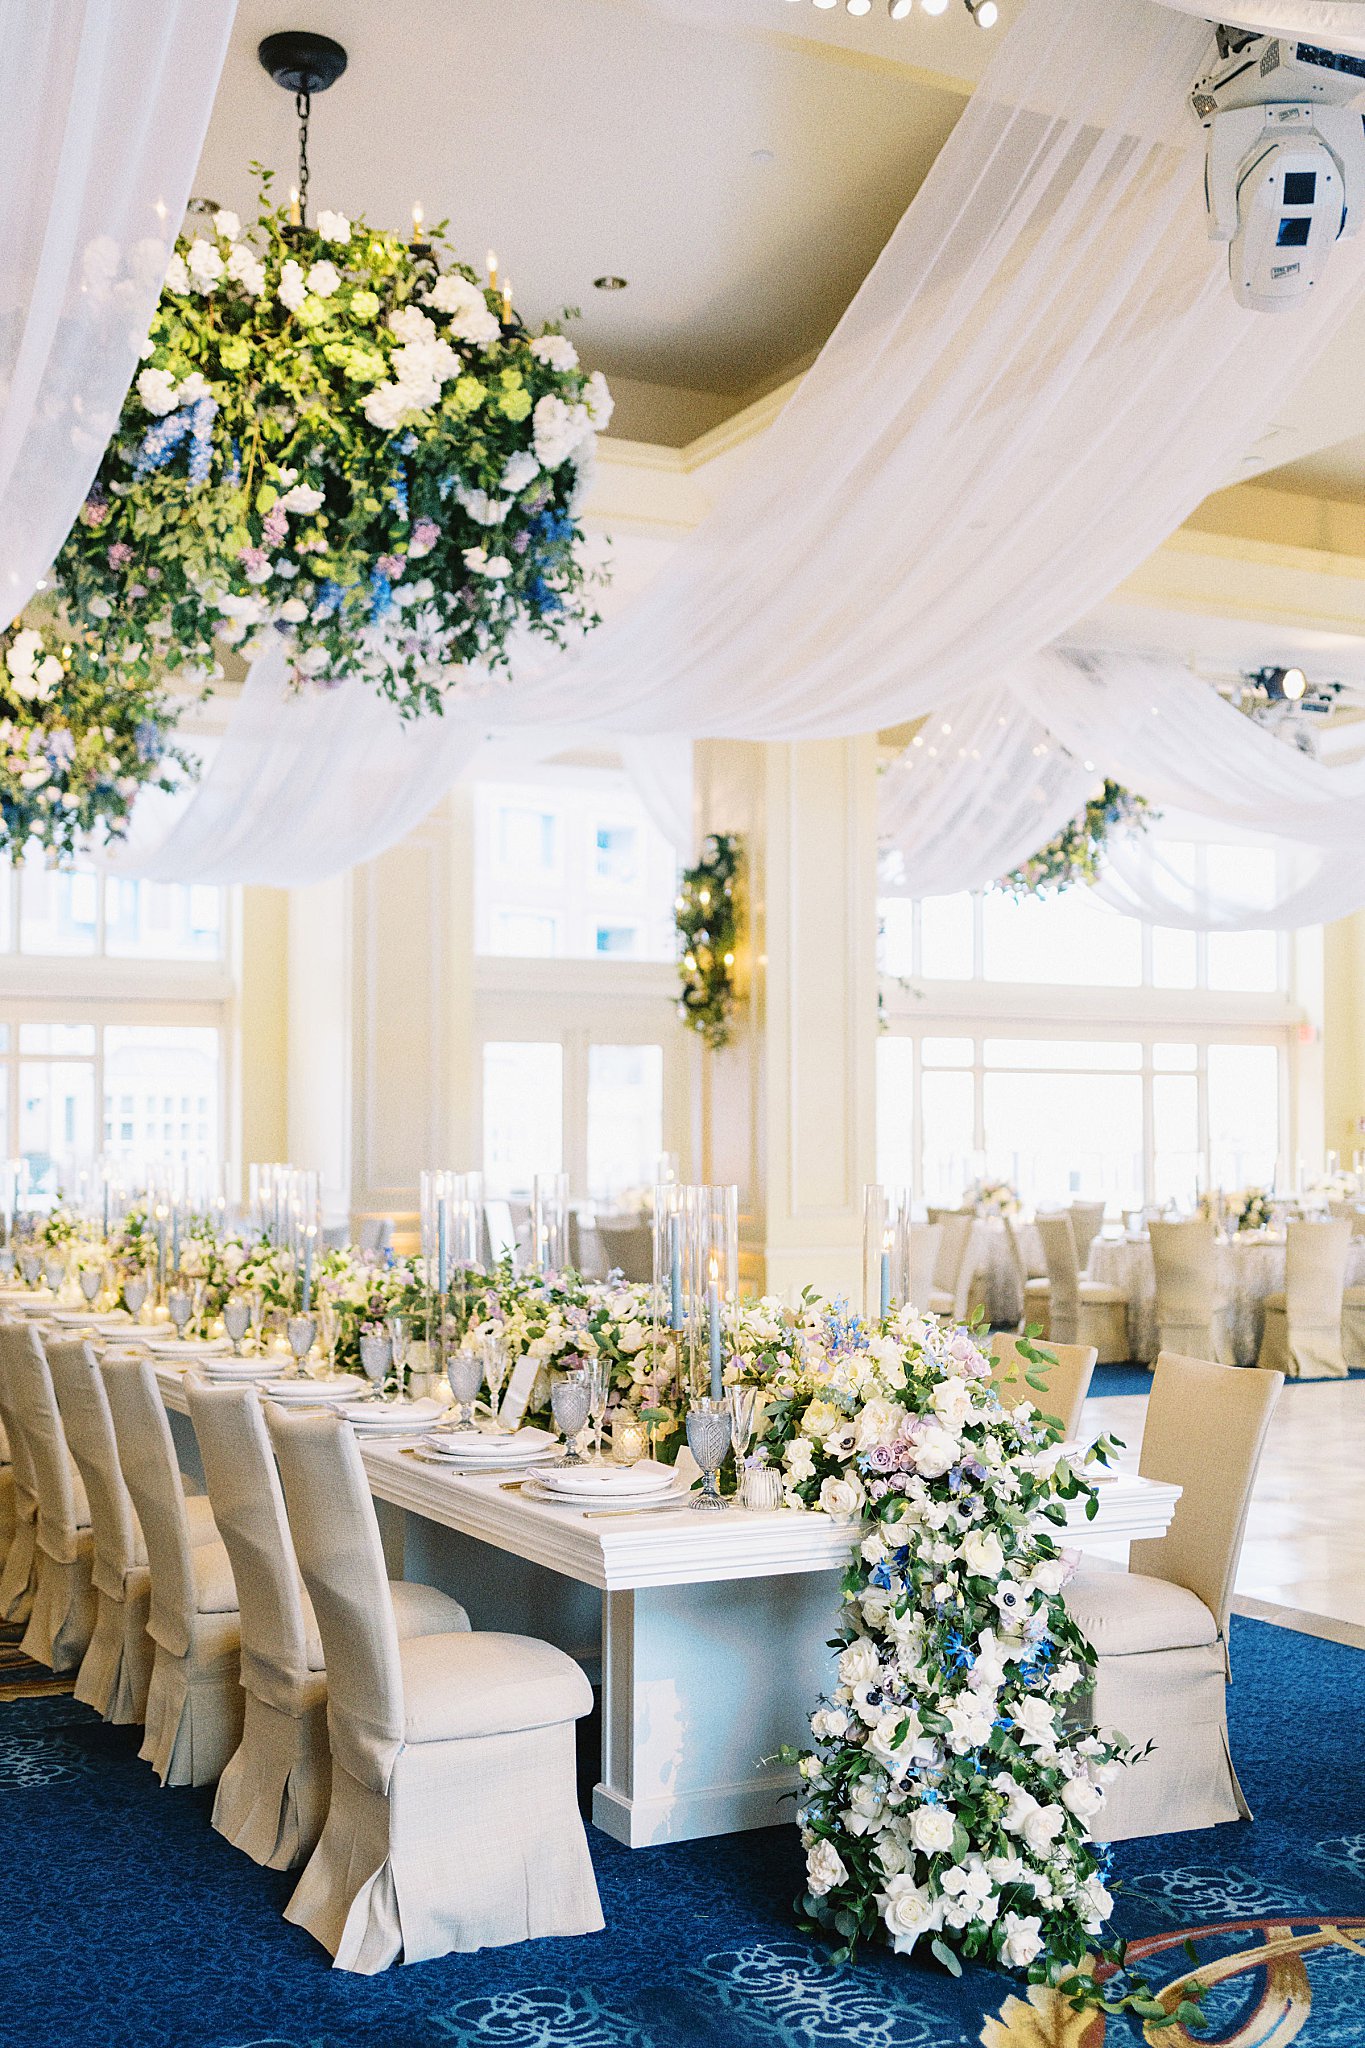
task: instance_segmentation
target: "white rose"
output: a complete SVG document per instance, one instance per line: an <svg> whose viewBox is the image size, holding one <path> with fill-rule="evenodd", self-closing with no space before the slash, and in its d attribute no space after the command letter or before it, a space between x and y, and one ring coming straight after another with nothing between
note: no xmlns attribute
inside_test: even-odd
<svg viewBox="0 0 1365 2048"><path fill-rule="evenodd" d="M334 294L341 282L340 273L331 261L324 258L313 263L307 273L306 282L308 291L324 299Z"/></svg>
<svg viewBox="0 0 1365 2048"><path fill-rule="evenodd" d="M191 245L186 258L190 279L195 289L202 293L209 293L224 275L224 260L216 245L198 237Z"/></svg>
<svg viewBox="0 0 1365 2048"><path fill-rule="evenodd" d="M1061 1807L1050 1804L1046 1806L1035 1805L1034 1810L1025 1816L1021 1833L1025 1843L1036 1855L1045 1855L1065 1827L1065 1815Z"/></svg>
<svg viewBox="0 0 1365 2048"><path fill-rule="evenodd" d="M847 1881L848 1872L834 1845L825 1838L818 1838L807 1851L807 1888L812 1895L824 1896L833 1888Z"/></svg>
<svg viewBox="0 0 1365 2048"><path fill-rule="evenodd" d="M1004 1554L998 1537L992 1531L973 1529L968 1531L962 1546L963 1561L968 1571L974 1575L996 1578L1003 1568Z"/></svg>
<svg viewBox="0 0 1365 2048"><path fill-rule="evenodd" d="M266 280L265 266L246 243L237 243L230 249L226 265L227 275L232 279L251 297L259 297L264 292Z"/></svg>
<svg viewBox="0 0 1365 2048"><path fill-rule="evenodd" d="M866 1638L859 1638L846 1647L839 1656L837 1668L841 1684L852 1687L870 1683L879 1677L881 1668L879 1655L873 1643Z"/></svg>
<svg viewBox="0 0 1365 2048"><path fill-rule="evenodd" d="M990 1739L994 1718L992 1705L983 1695L969 1694L949 1705L945 1710L950 1726L948 1745L955 1754L964 1754L973 1749L981 1747Z"/></svg>
<svg viewBox="0 0 1365 2048"><path fill-rule="evenodd" d="M277 296L289 311L296 311L308 294L301 266L293 259L289 259L282 266Z"/></svg>
<svg viewBox="0 0 1365 2048"><path fill-rule="evenodd" d="M874 1395L866 1401L857 1417L857 1448L864 1452L880 1445L887 1445L895 1441L906 1411L900 1406L880 1396Z"/></svg>
<svg viewBox="0 0 1365 2048"><path fill-rule="evenodd" d="M510 509L512 501L506 498L494 499L481 490L460 486L455 493L457 501L468 514L479 524L489 526L501 524Z"/></svg>
<svg viewBox="0 0 1365 2048"><path fill-rule="evenodd" d="M1060 1592L1071 1576L1073 1568L1066 1559L1060 1557L1052 1560L1044 1560L1033 1567L1028 1582L1032 1588L1046 1595L1052 1596Z"/></svg>
<svg viewBox="0 0 1365 2048"><path fill-rule="evenodd" d="M1081 1888L1076 1899L1090 1931L1096 1931L1101 1923L1109 1917L1113 1904L1112 1896L1097 1875L1092 1875Z"/></svg>
<svg viewBox="0 0 1365 2048"><path fill-rule="evenodd" d="M577 367L579 359L575 347L564 335L548 334L536 338L531 344L530 351L533 357L558 371L565 372Z"/></svg>
<svg viewBox="0 0 1365 2048"><path fill-rule="evenodd" d="M306 675L318 675L327 669L331 658L326 648L321 646L315 646L306 650L298 656L295 664L299 671Z"/></svg>
<svg viewBox="0 0 1365 2048"><path fill-rule="evenodd" d="M820 1708L812 1714L810 1723L812 1734L817 1741L830 1741L838 1739L847 1733L850 1723L848 1713L843 1708Z"/></svg>
<svg viewBox="0 0 1365 2048"><path fill-rule="evenodd" d="M931 1407L945 1426L959 1432L973 1406L972 1393L965 1380L958 1377L947 1377L936 1385L931 1395Z"/></svg>
<svg viewBox="0 0 1365 2048"><path fill-rule="evenodd" d="M190 281L188 269L179 251L172 253L165 271L163 288L178 295L187 295L190 289Z"/></svg>
<svg viewBox="0 0 1365 2048"><path fill-rule="evenodd" d="M921 1476L930 1479L943 1476L956 1461L961 1452L958 1440L942 1427L931 1427L919 1437L914 1446L915 1467Z"/></svg>
<svg viewBox="0 0 1365 2048"><path fill-rule="evenodd" d="M601 432L609 425L614 410L614 401L605 378L601 372L593 372L584 391L583 404L592 426Z"/></svg>
<svg viewBox="0 0 1365 2048"><path fill-rule="evenodd" d="M177 402L174 378L164 369L147 368L140 373L137 380L137 389L139 397L146 410L158 416L165 416L176 408Z"/></svg>
<svg viewBox="0 0 1365 2048"><path fill-rule="evenodd" d="M878 1895L878 1905L897 1954L909 1954L921 1936L938 1928L941 1923L941 1906L931 1901L927 1890L919 1886L906 1874L900 1874L889 1879L886 1892Z"/></svg>
<svg viewBox="0 0 1365 2048"><path fill-rule="evenodd" d="M338 213L323 209L318 214L318 231L321 238L326 241L343 246L351 241L351 223L347 217Z"/></svg>
<svg viewBox="0 0 1365 2048"><path fill-rule="evenodd" d="M279 609L278 617L288 624L299 624L309 616L309 607L299 598L290 598Z"/></svg>
<svg viewBox="0 0 1365 2048"><path fill-rule="evenodd" d="M1010 1968L1025 1969L1035 1960L1042 1948L1041 1921L1037 1916L1022 1916L1011 1912L1006 1914L1000 1924L1004 1933L1004 1938L999 1951L1002 1961Z"/></svg>
<svg viewBox="0 0 1365 2048"><path fill-rule="evenodd" d="M955 1832L955 1822L951 1809L936 1805L926 1805L917 1809L911 1821L910 1834L914 1847L927 1855L942 1854L951 1851Z"/></svg>
<svg viewBox="0 0 1365 2048"><path fill-rule="evenodd" d="M30 627L17 633L6 656L6 664L12 676L26 678L31 674L41 654L43 645L41 633Z"/></svg>
<svg viewBox="0 0 1365 2048"><path fill-rule="evenodd" d="M1034 1694L1019 1699L1010 1710L1023 1742L1035 1746L1052 1743L1055 1738L1055 1711L1045 1699Z"/></svg>
<svg viewBox="0 0 1365 2048"><path fill-rule="evenodd" d="M784 1450L784 1459L790 1479L798 1485L812 1476L814 1468L814 1448L809 1439L803 1436L797 1436L789 1441Z"/></svg>
<svg viewBox="0 0 1365 2048"><path fill-rule="evenodd" d="M865 1493L860 1483L852 1477L837 1478L830 1476L823 1481L819 1495L819 1505L822 1511L837 1519L849 1519L860 1513Z"/></svg>
<svg viewBox="0 0 1365 2048"><path fill-rule="evenodd" d="M1083 1822L1087 1822L1097 1814L1104 1802L1105 1795L1102 1789L1085 1778L1077 1778L1068 1782L1062 1793L1062 1803L1072 1815Z"/></svg>
<svg viewBox="0 0 1365 2048"><path fill-rule="evenodd" d="M293 485L276 501L282 511L292 514L309 514L319 509L324 501L324 491L304 482L300 482Z"/></svg>
<svg viewBox="0 0 1365 2048"><path fill-rule="evenodd" d="M238 215L230 210L224 209L218 211L214 217L214 226L219 237L230 242L235 242L241 234L241 224Z"/></svg>

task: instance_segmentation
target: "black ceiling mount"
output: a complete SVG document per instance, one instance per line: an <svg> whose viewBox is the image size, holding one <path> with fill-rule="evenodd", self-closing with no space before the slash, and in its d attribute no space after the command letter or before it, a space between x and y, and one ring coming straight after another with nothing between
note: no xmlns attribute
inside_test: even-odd
<svg viewBox="0 0 1365 2048"><path fill-rule="evenodd" d="M346 71L348 58L344 46L327 36L307 31L283 31L264 38L258 46L258 58L264 68L281 88L297 95L313 95L327 90Z"/></svg>

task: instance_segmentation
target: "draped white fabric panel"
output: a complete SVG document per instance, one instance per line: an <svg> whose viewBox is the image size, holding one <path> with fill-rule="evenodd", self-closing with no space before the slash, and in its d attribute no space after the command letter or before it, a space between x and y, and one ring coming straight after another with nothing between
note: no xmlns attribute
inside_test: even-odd
<svg viewBox="0 0 1365 2048"><path fill-rule="evenodd" d="M235 9L235 0L13 0L0 7L0 628L29 601L76 517L114 425L156 305L164 271L190 192Z"/></svg>
<svg viewBox="0 0 1365 2048"><path fill-rule="evenodd" d="M1365 0L1229 0L1229 6L1216 8L1218 20L1270 34L1298 37L1338 51L1365 55ZM1188 14L1206 16L1213 0L1162 0L1162 4Z"/></svg>

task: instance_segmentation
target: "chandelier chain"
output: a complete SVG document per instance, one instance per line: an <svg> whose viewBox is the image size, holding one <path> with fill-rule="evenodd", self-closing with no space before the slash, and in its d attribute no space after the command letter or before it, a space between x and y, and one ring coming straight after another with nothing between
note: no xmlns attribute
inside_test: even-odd
<svg viewBox="0 0 1365 2048"><path fill-rule="evenodd" d="M311 95L307 90L297 92L295 96L295 106L299 119L299 155L298 178L300 224L306 228L309 178L308 143L311 109Z"/></svg>

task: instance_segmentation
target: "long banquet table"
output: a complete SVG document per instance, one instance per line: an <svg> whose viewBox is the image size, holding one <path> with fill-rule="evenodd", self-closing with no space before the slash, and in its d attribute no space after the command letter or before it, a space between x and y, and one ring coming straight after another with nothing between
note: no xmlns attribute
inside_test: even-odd
<svg viewBox="0 0 1365 2048"><path fill-rule="evenodd" d="M801 1511L696 1513L687 1508L604 1520L523 1498L500 1477L457 1474L417 1461L394 1442L370 1442L361 1453L379 1511L391 1573L447 1589L464 1603L475 1627L533 1634L562 1646L602 1682L602 1762L592 1810L596 1825L633 1848L769 1826L790 1818L794 1774L771 1760L783 1742L799 1744L807 1734L807 1714L833 1679L829 1647L853 1535L849 1526ZM1097 1519L1087 1523L1078 1502L1067 1524L1066 1541L1090 1553L1122 1557L1129 1540L1159 1536L1169 1525L1181 1489L1120 1472L1102 1482ZM201 1476L180 1369L160 1358L155 1365L185 1471Z"/></svg>

